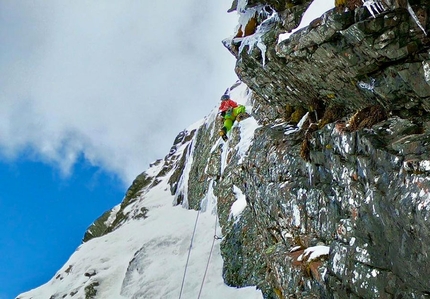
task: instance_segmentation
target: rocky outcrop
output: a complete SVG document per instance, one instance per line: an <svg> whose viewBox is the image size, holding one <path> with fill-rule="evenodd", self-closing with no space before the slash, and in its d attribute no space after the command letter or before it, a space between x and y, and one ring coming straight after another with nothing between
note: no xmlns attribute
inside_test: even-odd
<svg viewBox="0 0 430 299"><path fill-rule="evenodd" d="M224 43L237 58L236 73L254 92L254 116L264 125L256 131L247 159L240 166L232 159L217 183L215 190L219 199L220 219L226 234L224 241L225 277L227 283L238 286L255 284L261 288L265 298L426 298L430 293L428 262L429 177L428 142L430 86L429 75L429 40L408 11L396 5L373 18L367 9L360 7L353 11L334 9L287 39L278 43L278 36L285 31L285 12L279 12L257 41L264 42L265 48L248 46L239 49L244 40L229 40ZM248 207L238 222L225 221L233 198L233 186L240 188L246 196ZM376 106L384 116L361 126L354 126L348 120L357 111L369 111ZM290 134L293 123L292 112L300 109L309 112L309 128ZM415 0L412 6L424 28L428 27L428 2ZM303 140L307 141L308 161L302 160ZM319 248L330 248L322 254L310 255ZM363 113L360 122L372 116ZM335 117L324 119L335 111Z"/></svg>
<svg viewBox="0 0 430 299"><path fill-rule="evenodd" d="M141 289L146 283L143 269L152 262L147 248L167 247L184 242L177 236L173 242L155 238L146 244L134 227L143 228L145 221L151 220L151 209L157 210L158 194L171 193L173 204L196 210L208 209L208 200L217 200L216 209L222 232L221 252L224 260L223 277L226 284L234 287L257 286L265 299L298 298L326 298L333 299L356 298L428 298L430 294L429 224L430 210L430 74L429 39L424 32L428 26L428 1L409 1L417 20L408 9L407 1L383 1L384 12L379 13L357 5L358 1L335 1L340 5L281 42L279 36L297 26L303 13L312 1L239 1L230 8L242 14L241 25L244 31L224 43L237 58L236 72L245 84L235 84L230 90L233 100L241 99L253 116L232 127L228 142L222 142L217 133L221 127L216 110L201 122L179 133L168 155L152 164L151 168L136 178L121 204L105 214L90 227L85 236L82 252L104 243L98 237L116 233L121 229L132 235L122 246L134 248L118 273L125 274L120 290L122 296L133 298L145 296ZM79 264L78 254L48 286L63 283L63 296L80 294L93 299L107 291L103 288L121 278L88 271L88 265ZM109 258L103 257L99 271L113 270ZM76 279L70 273L81 279L78 286L73 284ZM21 298L32 298L32 292ZM132 244L131 240L140 240L138 244Z"/></svg>
<svg viewBox="0 0 430 299"><path fill-rule="evenodd" d="M212 119L192 132L180 132L170 153L163 161L162 171L140 188L131 188L130 192L142 192L157 182L157 178L174 169L169 181L174 203L200 210L202 200L210 191L217 197L218 214L224 237L222 243L225 283L238 287L254 285L261 289L265 298L425 298L430 294L428 251L430 247L429 235L430 199L430 161L426 153L429 149L430 71L429 40L406 9L395 4L373 18L366 8L358 7L353 11L336 8L285 40L278 43L279 35L295 27L310 2L296 3L273 1L240 1L233 4L232 10L253 10L251 16L260 24L254 34L225 41L226 46L237 58L236 72L252 91L253 116L259 123L245 154L240 152L246 122L233 128L229 142L220 144L216 133L221 125ZM415 1L412 6L427 29L428 9L426 1ZM246 208L238 215L233 215L232 208L238 197L238 191L246 198ZM186 146L182 156L174 154L177 146ZM139 180L132 185L140 187Z"/></svg>
<svg viewBox="0 0 430 299"><path fill-rule="evenodd" d="M428 50L430 40L419 27L406 8L389 9L373 18L365 7L360 7L353 11L345 11L341 9L334 9L313 22L307 27L294 34L290 38L278 43L278 36L292 27L284 25L289 15L289 9L277 14L277 22L273 22L260 38L267 48L264 52L258 48L245 46L245 50L239 51L242 40L228 40L224 43L237 58L236 71L241 80L260 96L259 105L276 107L278 114L267 116L271 119L283 117L287 106L302 107L308 110L319 109L322 116L325 110L331 107L343 107L345 115L359 109L376 104L382 105L386 110L408 117L429 112L430 96L429 66L430 61ZM428 25L428 3L424 1L415 1L413 8L425 29Z"/></svg>
<svg viewBox="0 0 430 299"><path fill-rule="evenodd" d="M418 128L408 121L392 118L367 130L350 133L344 133L339 125L331 124L313 136L311 148L311 162L306 163L299 157L301 133L286 135L278 128L267 126L258 130L245 165L241 166L241 171L231 178L246 194L250 210L245 222L233 226L234 233L228 233L225 242L227 248L232 247L225 255L226 269L237 262L237 243L243 252L253 252L252 259L243 258L242 267L247 268L251 262L254 272L261 272L259 265L265 265L265 283L270 283L271 289L262 288L267 298L288 298L293 295L300 298L424 298L429 291L427 250L430 244L427 240L430 197L428 193L428 162L426 143L428 133L409 134ZM322 244L330 248L329 256L308 263L298 261L296 252ZM236 239L240 233L247 236L240 243ZM283 296L275 296L277 289ZM411 146L406 140L414 140ZM228 245L231 241L235 246Z"/></svg>

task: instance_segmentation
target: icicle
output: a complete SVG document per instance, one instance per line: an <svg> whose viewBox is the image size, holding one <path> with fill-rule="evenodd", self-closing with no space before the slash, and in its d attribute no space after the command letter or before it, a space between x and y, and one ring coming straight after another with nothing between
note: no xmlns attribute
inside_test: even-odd
<svg viewBox="0 0 430 299"><path fill-rule="evenodd" d="M363 6L365 6L370 13L374 18L381 13L385 11L385 9L381 1L379 0L362 0L363 2Z"/></svg>
<svg viewBox="0 0 430 299"><path fill-rule="evenodd" d="M410 14L414 20L415 22L418 26L424 33L427 37L427 35L426 31L420 22L417 16L413 10L409 3L409 0L407 3L407 9Z"/></svg>
<svg viewBox="0 0 430 299"><path fill-rule="evenodd" d="M385 11L385 9L381 1L382 0L362 0L363 4L374 18L379 14ZM427 35L426 31L422 24L420 22L417 16L413 10L409 3L409 1L407 1L407 9L409 13L414 20L418 27L422 30L425 35Z"/></svg>
<svg viewBox="0 0 430 299"><path fill-rule="evenodd" d="M250 54L255 46L261 51L263 66L265 65L265 56L267 48L262 39L262 38L274 25L278 20L279 22L279 17L277 13L273 13L270 17L263 21L257 28L256 32L252 35L244 37L239 48L239 55L247 45L249 47L248 52Z"/></svg>
<svg viewBox="0 0 430 299"><path fill-rule="evenodd" d="M248 1L246 0L239 0L237 4L237 11L240 13L246 10L245 9L245 8L248 3Z"/></svg>
<svg viewBox="0 0 430 299"><path fill-rule="evenodd" d="M238 23L239 23L239 27L237 31L242 31L243 35L241 36L244 37L245 35L246 27L252 18L256 18L255 17L258 12L258 9L262 8L259 6L260 7L248 9L242 12L242 10L239 14L239 18Z"/></svg>

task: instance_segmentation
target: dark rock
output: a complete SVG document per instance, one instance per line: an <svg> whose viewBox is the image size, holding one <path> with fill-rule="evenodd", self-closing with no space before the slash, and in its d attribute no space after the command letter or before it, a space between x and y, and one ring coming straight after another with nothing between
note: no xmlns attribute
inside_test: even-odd
<svg viewBox="0 0 430 299"><path fill-rule="evenodd" d="M97 287L99 286L99 282L95 281L93 281L93 282L85 287L85 299L92 299L96 298L97 292Z"/></svg>
<svg viewBox="0 0 430 299"><path fill-rule="evenodd" d="M267 48L264 66L260 51L235 53L238 58L236 68L239 78L261 97L256 98L257 104L266 105L268 101L273 109L280 110L288 105L308 107L315 101L322 102L324 106L337 105L341 104L349 108L350 112L367 107L372 104L380 104L388 110L411 109L407 103L411 101L417 109L428 109L429 85L426 80L428 76L423 65L427 65L429 40L417 27L407 10L388 11L376 17L355 22L353 12L340 12L333 10L328 12L318 21L294 34L288 39L278 43L278 36L282 31L283 18L279 18L278 25L266 33L263 38ZM280 112L277 117L283 117ZM409 101L405 101L406 96Z"/></svg>
<svg viewBox="0 0 430 299"><path fill-rule="evenodd" d="M258 20L258 24L265 27L260 37L266 47L254 47L249 43L241 50L244 40L223 41L237 58L236 73L253 90L251 114L261 125L255 132L245 159L240 160L237 146L240 142L240 126L233 127L228 143L218 143L220 123L214 120L191 132L184 131L179 134L169 155L155 165L159 171L155 174L142 174L133 184L115 215L115 220L105 228L88 230L92 236L99 236L113 230L127 218L145 218L147 210L143 210L133 216L124 213L126 206L142 198L147 190L168 174L171 194L175 196L175 203L194 209L206 209L202 203L210 191L217 197L217 210L223 237L221 248L224 261L223 277L228 285L238 287L254 285L261 289L265 298L427 298L430 293L429 235L430 199L430 113L430 41L417 25L401 1L384 1L387 10L373 18L365 8L359 6L353 10L334 9L278 44L279 35L294 28L311 1L249 1L243 9L258 8L275 11L276 15L263 13L270 21ZM237 219L231 215L231 208L236 199L235 188L241 189L248 205ZM409 1L427 29L429 1ZM305 254L316 248L325 250L315 258ZM136 261L129 265L128 274L141 268ZM234 2L230 11L238 9L244 2ZM89 299L96 288L88 286ZM301 129L296 125L307 114ZM109 213L99 220L104 223Z"/></svg>
<svg viewBox="0 0 430 299"><path fill-rule="evenodd" d="M257 130L247 158L238 170L233 156L214 190L218 198L218 212L225 236L222 247L225 262L224 277L228 284L238 286L259 285L265 298L406 298L425 298L430 292L428 259L430 202L428 174L430 170L429 152L430 72L429 41L406 9L406 3L385 1L386 11L373 18L363 6L346 12L334 9L278 44L278 35L292 29L298 18L289 12L270 2L257 1L261 4L272 5L278 13L278 20L261 36L267 50L239 51L239 44L225 44L237 58L236 73L254 92L254 116L263 126ZM287 133L292 124L292 112L302 109L316 115L311 121L319 123L317 130ZM246 194L248 206L239 220L232 223L228 216L234 197L231 190L234 184ZM329 255L320 261L307 263L297 259L300 253L320 242L330 247ZM410 1L424 28L428 27L428 1ZM308 162L300 157L304 137L306 141ZM290 253L297 246L302 249Z"/></svg>

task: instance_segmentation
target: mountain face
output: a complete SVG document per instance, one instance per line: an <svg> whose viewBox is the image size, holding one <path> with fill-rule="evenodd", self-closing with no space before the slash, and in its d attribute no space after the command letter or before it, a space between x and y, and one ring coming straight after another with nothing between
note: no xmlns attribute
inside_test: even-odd
<svg viewBox="0 0 430 299"><path fill-rule="evenodd" d="M430 261L428 254L430 247L430 160L428 155L430 135L430 41L427 36L429 1L364 1L336 1L337 6L287 38L281 37L297 25L312 1L234 0L231 10L240 14L238 35L223 42L237 59L236 71L241 81L230 88L231 98L246 106L251 117L235 123L226 143L217 134L222 125L215 109L204 119L179 133L169 153L136 178L121 204L99 218L86 232L83 243L50 282L18 298L192 298L426 298L430 295Z"/></svg>

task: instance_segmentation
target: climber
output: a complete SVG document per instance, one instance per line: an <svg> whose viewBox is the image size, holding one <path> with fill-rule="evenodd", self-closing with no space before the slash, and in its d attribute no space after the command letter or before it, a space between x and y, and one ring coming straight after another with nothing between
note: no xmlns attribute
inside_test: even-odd
<svg viewBox="0 0 430 299"><path fill-rule="evenodd" d="M235 101L231 100L229 94L224 94L221 98L221 103L219 108L219 112L222 117L224 121L223 126L219 133L219 134L225 142L228 140L227 135L231 128L235 120L240 121L246 114L245 110L245 106L241 105L238 105Z"/></svg>

